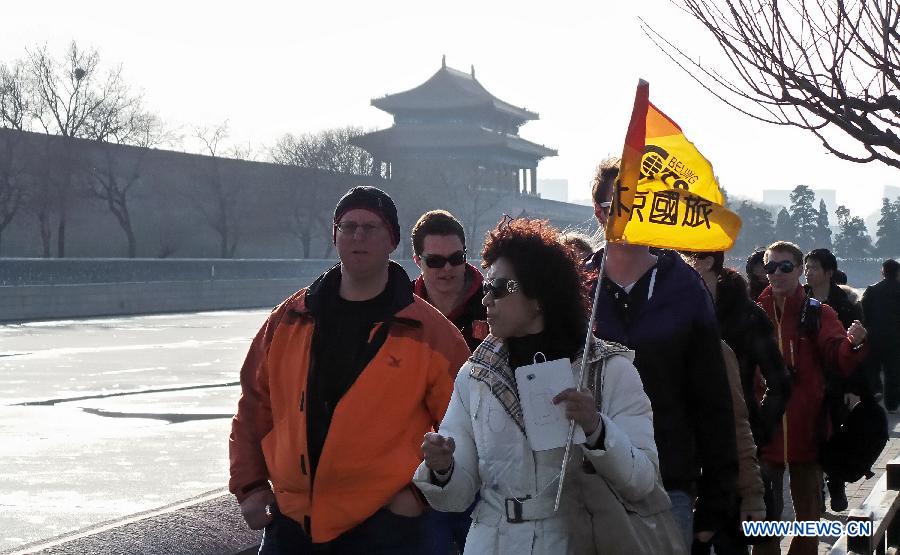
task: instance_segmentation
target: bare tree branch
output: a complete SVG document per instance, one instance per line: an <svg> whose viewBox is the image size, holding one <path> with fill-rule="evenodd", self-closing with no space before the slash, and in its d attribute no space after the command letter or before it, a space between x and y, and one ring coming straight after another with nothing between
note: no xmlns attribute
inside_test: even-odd
<svg viewBox="0 0 900 555"><path fill-rule="evenodd" d="M0 127L18 130L28 130L30 126L29 114L31 109L28 89L27 70L23 61L19 60L9 67L5 64L0 64Z"/></svg>
<svg viewBox="0 0 900 555"><path fill-rule="evenodd" d="M341 128L328 129L317 133L310 133L297 136L290 134L285 134L269 152L271 158L275 163L319 169L335 173L345 173L363 175L370 174L372 159L367 152L351 144L350 139L365 133L362 128L349 126Z"/></svg>
<svg viewBox="0 0 900 555"><path fill-rule="evenodd" d="M239 152L239 147L223 148L224 142L229 136L228 119L215 126L195 127L194 137L202 144L206 154L210 156L210 175L201 181L202 188L190 194L196 208L200 213L209 227L218 235L220 244L219 254L220 258L233 258L241 235L241 206L246 197L243 185L235 182L227 176L222 175L221 165L223 161L222 151Z"/></svg>
<svg viewBox="0 0 900 555"><path fill-rule="evenodd" d="M900 17L900 5L894 0L782 0L679 0L679 7L699 21L719 44L734 73L734 78L728 78L691 57L642 20L643 31L660 49L714 96L744 114L767 123L795 126L809 131L819 138L827 151L843 159L861 163L876 161L900 168L900 138L895 130L900 128L900 40L896 27Z"/></svg>
<svg viewBox="0 0 900 555"><path fill-rule="evenodd" d="M194 136L200 143L204 154L215 157L219 155L220 143L229 137L229 120L226 120L214 126L196 126L194 129Z"/></svg>

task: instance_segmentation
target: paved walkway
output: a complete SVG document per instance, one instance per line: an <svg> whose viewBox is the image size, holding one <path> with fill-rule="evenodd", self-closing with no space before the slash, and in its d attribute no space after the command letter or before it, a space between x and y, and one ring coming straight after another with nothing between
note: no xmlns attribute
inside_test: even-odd
<svg viewBox="0 0 900 555"><path fill-rule="evenodd" d="M840 513L835 513L830 510L829 504L826 499L826 513L825 518L831 520L841 520L845 523L850 510L860 507L884 473L888 462L900 456L900 414L888 414L888 421L890 433L889 440L879 459L873 467L874 476L870 479L864 479L846 485L846 491L849 503L849 509ZM822 538L819 547L819 554L827 554L836 538ZM787 553L790 539L786 538L782 543L782 553Z"/></svg>

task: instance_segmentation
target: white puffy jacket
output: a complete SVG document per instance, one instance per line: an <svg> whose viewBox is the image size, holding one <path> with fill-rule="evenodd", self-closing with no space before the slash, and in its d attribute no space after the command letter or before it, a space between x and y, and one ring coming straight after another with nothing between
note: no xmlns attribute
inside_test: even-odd
<svg viewBox="0 0 900 555"><path fill-rule="evenodd" d="M573 553L571 518L565 518L570 511L586 511L575 488L564 489L561 510L554 515L553 508L564 449L532 451L524 432L512 371L507 364L507 351L500 339L489 336L458 373L452 398L439 430L440 435L453 437L456 445L452 475L443 487L434 484L430 470L422 463L415 473L413 481L436 510L451 512L466 511L480 491L481 499L473 512L473 519L464 554L558 554ZM580 445L572 449L567 473L583 473L580 467L582 459L590 462L607 481L624 501L638 501L649 495L659 480L658 458L655 444L651 405L633 363L633 352L617 345L594 341L588 360L595 371L603 367L600 409L606 438L596 450ZM581 359L579 354L572 366L573 374L578 375ZM510 522L508 517L522 517L520 522Z"/></svg>

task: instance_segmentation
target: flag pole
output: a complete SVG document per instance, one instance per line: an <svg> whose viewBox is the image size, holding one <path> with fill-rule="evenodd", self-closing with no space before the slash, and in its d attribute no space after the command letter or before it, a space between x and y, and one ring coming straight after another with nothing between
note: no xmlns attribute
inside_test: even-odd
<svg viewBox="0 0 900 555"><path fill-rule="evenodd" d="M578 392L585 388L586 370L591 342L593 323L595 319L598 300L602 284L602 279L604 274L609 242L604 247L595 289L590 316L587 326L585 341L585 345L583 350L578 382ZM554 505L554 513L558 511L560 505L564 479L568 460L573 442L575 421L570 421L565 450L560 473L558 488ZM611 210L608 217L611 218Z"/></svg>
<svg viewBox="0 0 900 555"><path fill-rule="evenodd" d="M627 191L633 200L639 176L639 168L642 154L645 146L647 109L649 104L649 83L640 78L636 91L635 99L623 149L623 153L619 174L614 182L610 208L604 228L604 235L606 242L601 259L590 316L587 327L584 347L578 381L578 391L584 390L588 357L591 344L592 332L610 244L623 239L623 229L630 216L623 221L621 207L623 202L629 206L633 203L621 193ZM575 422L571 421L569 426L568 437L560 472L558 488L554 506L554 513L558 511L560 504L564 479L573 441ZM622 179L627 180L628 188L620 188Z"/></svg>

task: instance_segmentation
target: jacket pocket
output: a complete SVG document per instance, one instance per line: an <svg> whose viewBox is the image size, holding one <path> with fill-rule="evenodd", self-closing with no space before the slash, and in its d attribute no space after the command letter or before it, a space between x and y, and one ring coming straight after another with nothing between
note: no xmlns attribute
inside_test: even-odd
<svg viewBox="0 0 900 555"><path fill-rule="evenodd" d="M292 492L303 491L306 477L303 472L309 472L309 462L299 443L299 439L290 433L291 425L283 419L274 424L272 429L262 438L261 445L269 476L276 489Z"/></svg>

